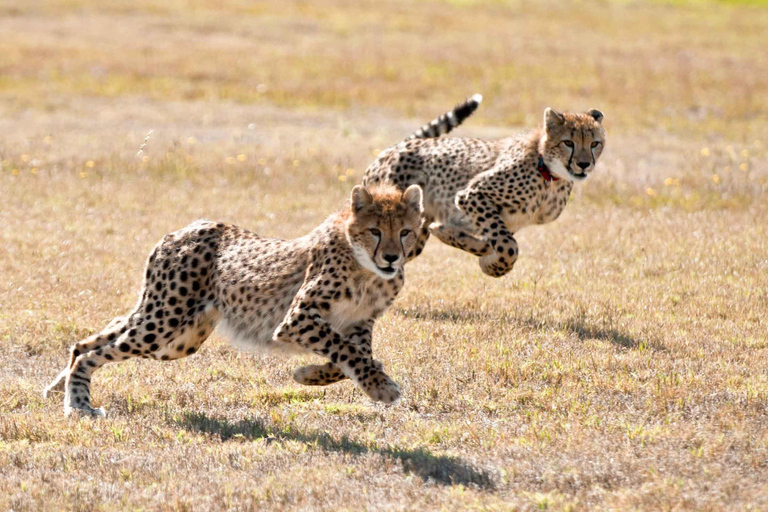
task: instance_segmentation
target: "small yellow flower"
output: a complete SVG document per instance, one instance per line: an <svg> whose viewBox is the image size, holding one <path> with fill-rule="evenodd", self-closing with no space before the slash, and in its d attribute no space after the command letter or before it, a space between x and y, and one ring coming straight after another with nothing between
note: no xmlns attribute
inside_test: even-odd
<svg viewBox="0 0 768 512"><path fill-rule="evenodd" d="M189 144L194 145L197 141L195 137L188 137L187 141L188 143Z"/></svg>
<svg viewBox="0 0 768 512"><path fill-rule="evenodd" d="M227 157L225 160L226 163L231 165L234 164L235 164L236 160L234 157Z"/></svg>
<svg viewBox="0 0 768 512"><path fill-rule="evenodd" d="M717 184L718 183L720 183L720 179L719 175L715 174L713 174L712 177L713 182Z"/></svg>
<svg viewBox="0 0 768 512"><path fill-rule="evenodd" d="M381 151L381 150L377 148L373 148L371 152L372 156L377 156Z"/></svg>
<svg viewBox="0 0 768 512"><path fill-rule="evenodd" d="M93 168L95 166L95 162L92 160L88 160L85 165L89 168Z"/></svg>
<svg viewBox="0 0 768 512"><path fill-rule="evenodd" d="M701 154L703 157L707 157L710 156L710 152L709 148L706 147L701 150Z"/></svg>
<svg viewBox="0 0 768 512"><path fill-rule="evenodd" d="M349 168L346 171L346 175L349 176L353 176L355 173L356 172L355 169Z"/></svg>
<svg viewBox="0 0 768 512"><path fill-rule="evenodd" d="M237 161L242 162L246 161L247 158L245 154L238 154L237 157Z"/></svg>
<svg viewBox="0 0 768 512"><path fill-rule="evenodd" d="M743 149L741 152L741 153L742 158L746 158L745 159L749 157L749 153L748 149Z"/></svg>
<svg viewBox="0 0 768 512"><path fill-rule="evenodd" d="M142 159L142 162L146 162L145 163L149 161L149 157L148 156L144 156Z"/></svg>
<svg viewBox="0 0 768 512"><path fill-rule="evenodd" d="M345 182L347 180L347 176L343 175L339 175L338 177L338 181L343 182Z"/></svg>
<svg viewBox="0 0 768 512"><path fill-rule="evenodd" d="M654 196L657 194L655 190L654 189L649 187L649 188L646 189L646 193L650 196Z"/></svg>
<svg viewBox="0 0 768 512"><path fill-rule="evenodd" d="M79 173L79 177L82 179L86 178L87 177L87 173L82 171Z"/></svg>
<svg viewBox="0 0 768 512"><path fill-rule="evenodd" d="M262 166L266 165L267 161L265 158L261 158L259 159L258 160L258 164Z"/></svg>
<svg viewBox="0 0 768 512"><path fill-rule="evenodd" d="M674 183L674 179L670 177L668 177L664 182L666 186L670 186Z"/></svg>
<svg viewBox="0 0 768 512"><path fill-rule="evenodd" d="M38 173L38 169L35 167L36 168L33 168L29 171L34 175L36 175Z"/></svg>
<svg viewBox="0 0 768 512"><path fill-rule="evenodd" d="M296 159L295 161L294 159L292 163L293 167L299 167L301 162L299 161L301 160Z"/></svg>
<svg viewBox="0 0 768 512"><path fill-rule="evenodd" d="M15 168L15 169L12 170L12 175L14 176L18 176L20 174L19 170Z"/></svg>
<svg viewBox="0 0 768 512"><path fill-rule="evenodd" d="M30 158L29 155L25 154L22 154L20 158L22 161L23 162L28 162Z"/></svg>
<svg viewBox="0 0 768 512"><path fill-rule="evenodd" d="M739 167L741 171L747 171L748 169L748 164L745 162L741 164L740 165Z"/></svg>

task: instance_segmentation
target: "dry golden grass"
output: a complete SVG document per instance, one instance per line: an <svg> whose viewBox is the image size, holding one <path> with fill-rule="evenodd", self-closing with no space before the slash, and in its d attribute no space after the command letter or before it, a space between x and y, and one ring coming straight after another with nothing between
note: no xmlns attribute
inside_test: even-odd
<svg viewBox="0 0 768 512"><path fill-rule="evenodd" d="M583 2L308 2L258 3L242 0L103 3L86 0L9 0L0 7L0 466L0 509L334 510L683 509L768 509L768 208L768 139L765 40L768 12L758 8L707 3ZM603 109L610 133L599 171L577 191L560 221L520 232L521 259L511 275L498 281L482 276L474 258L433 242L409 268L405 291L375 329L375 352L402 387L404 402L390 409L372 404L348 382L322 389L302 388L289 379L296 362L240 353L215 334L197 355L173 363L138 361L104 367L94 377L94 402L108 407L109 419L93 422L63 418L61 394L44 402L40 391L66 362L66 348L133 306L147 252L162 235L200 217L232 221L266 235L291 237L303 234L341 204L373 155L474 91L487 100L460 133L493 138L539 122L544 106ZM141 156L136 154L150 128L154 130Z"/></svg>

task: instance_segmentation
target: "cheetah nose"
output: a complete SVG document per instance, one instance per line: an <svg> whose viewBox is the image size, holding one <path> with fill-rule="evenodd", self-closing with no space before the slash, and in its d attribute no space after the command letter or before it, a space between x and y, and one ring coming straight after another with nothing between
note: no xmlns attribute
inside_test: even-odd
<svg viewBox="0 0 768 512"><path fill-rule="evenodd" d="M394 263L399 259L399 255L388 254L383 256L383 259L390 264L390 265Z"/></svg>
<svg viewBox="0 0 768 512"><path fill-rule="evenodd" d="M580 162L577 164L582 170L586 170L591 164L590 162Z"/></svg>

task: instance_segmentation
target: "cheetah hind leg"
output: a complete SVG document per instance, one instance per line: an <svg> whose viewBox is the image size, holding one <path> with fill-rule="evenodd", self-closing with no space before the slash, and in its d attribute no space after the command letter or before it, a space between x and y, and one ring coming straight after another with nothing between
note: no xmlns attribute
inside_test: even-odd
<svg viewBox="0 0 768 512"><path fill-rule="evenodd" d="M116 317L109 323L103 331L75 344L70 350L70 362L43 391L43 397L47 399L55 391L64 392L66 379L69 374L71 366L78 355L103 346L107 344L124 330L127 323L127 317Z"/></svg>
<svg viewBox="0 0 768 512"><path fill-rule="evenodd" d="M340 381L347 378L336 366L331 363L327 363L322 365L308 365L297 368L293 371L293 379L300 384L311 386L326 386Z"/></svg>

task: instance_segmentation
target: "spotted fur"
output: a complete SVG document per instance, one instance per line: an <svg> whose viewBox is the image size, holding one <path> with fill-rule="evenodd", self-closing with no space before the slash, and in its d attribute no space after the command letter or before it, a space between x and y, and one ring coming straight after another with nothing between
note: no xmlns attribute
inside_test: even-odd
<svg viewBox="0 0 768 512"><path fill-rule="evenodd" d="M131 314L116 318L101 332L73 345L69 363L45 391L45 397L54 389L65 388L65 415L75 411L94 416L104 415L104 410L91 407L90 385L93 372L105 364L137 357L164 360L178 359L195 353L219 323L239 347L291 353L312 353L327 359L327 363L297 368L293 377L302 384L325 385L350 377L371 399L391 404L400 398L398 386L384 373L382 365L372 358L371 337L374 321L391 305L404 283L403 264L421 226L422 193L416 185L402 192L390 186L367 189L355 186L350 207L331 216L308 235L293 240L267 239L237 226L201 220L164 237L148 257L140 300Z"/></svg>
<svg viewBox="0 0 768 512"><path fill-rule="evenodd" d="M592 172L604 146L603 114L595 109L582 113L559 113L549 108L545 110L543 127L523 135L494 140L466 138L429 138L404 141L382 152L366 171L363 180L365 187L388 182L402 189L417 183L424 191L424 223L417 242L406 260L420 255L431 233L446 244L478 256L482 272L494 277L503 276L512 269L518 255L518 245L513 234L527 225L549 223L558 218L566 204L574 182L584 180ZM551 181L546 178L548 172L556 179Z"/></svg>

